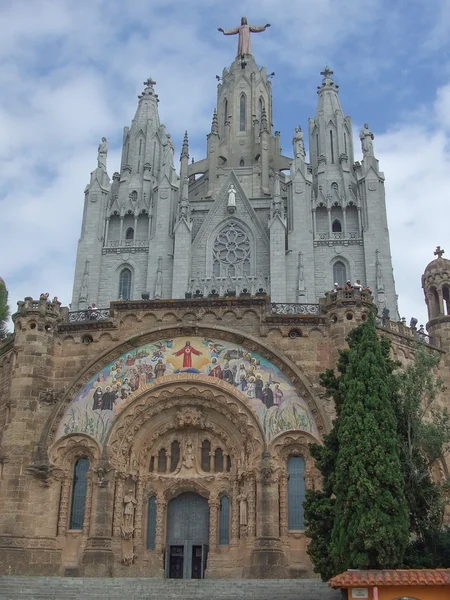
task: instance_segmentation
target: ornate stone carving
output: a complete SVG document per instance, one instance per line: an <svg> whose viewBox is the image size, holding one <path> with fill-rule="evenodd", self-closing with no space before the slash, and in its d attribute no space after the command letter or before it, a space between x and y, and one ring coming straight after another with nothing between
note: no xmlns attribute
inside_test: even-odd
<svg viewBox="0 0 450 600"><path fill-rule="evenodd" d="M44 405L51 405L56 404L59 400L61 396L61 392L54 390L53 390L47 389L49 390L41 391L39 394L39 402Z"/></svg>
<svg viewBox="0 0 450 600"><path fill-rule="evenodd" d="M124 508L123 513L123 518L121 530L121 535L123 539L128 540L133 536L134 530L134 518L135 508L137 501L134 495L133 489L130 488L124 496L123 499Z"/></svg>
<svg viewBox="0 0 450 600"><path fill-rule="evenodd" d="M181 428L190 426L195 427L200 429L204 429L205 425L205 418L200 410L193 407L187 407L178 411L176 416L177 420L177 426Z"/></svg>

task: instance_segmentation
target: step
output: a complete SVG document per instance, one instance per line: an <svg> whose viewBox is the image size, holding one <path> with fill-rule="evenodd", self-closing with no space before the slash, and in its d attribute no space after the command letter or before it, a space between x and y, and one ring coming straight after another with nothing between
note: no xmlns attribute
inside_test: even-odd
<svg viewBox="0 0 450 600"><path fill-rule="evenodd" d="M0 600L100 600L104 598L108 600L235 600L341 600L340 592L329 588L327 584L315 579L261 580L168 580L152 578L110 578L30 577L0 576Z"/></svg>

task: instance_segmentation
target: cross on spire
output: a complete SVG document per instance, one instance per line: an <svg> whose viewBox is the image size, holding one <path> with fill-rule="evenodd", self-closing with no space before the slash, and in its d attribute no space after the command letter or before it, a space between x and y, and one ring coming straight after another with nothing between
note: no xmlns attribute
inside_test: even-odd
<svg viewBox="0 0 450 600"><path fill-rule="evenodd" d="M147 79L144 83L145 86L148 87L153 87L156 83L151 76L147 78Z"/></svg>
<svg viewBox="0 0 450 600"><path fill-rule="evenodd" d="M440 246L437 246L436 250L434 251L434 255L438 257L438 258L442 258L442 256L445 252L443 248L442 250Z"/></svg>
<svg viewBox="0 0 450 600"><path fill-rule="evenodd" d="M335 73L326 65L324 69L325 70L320 73L324 78L331 78L329 77Z"/></svg>

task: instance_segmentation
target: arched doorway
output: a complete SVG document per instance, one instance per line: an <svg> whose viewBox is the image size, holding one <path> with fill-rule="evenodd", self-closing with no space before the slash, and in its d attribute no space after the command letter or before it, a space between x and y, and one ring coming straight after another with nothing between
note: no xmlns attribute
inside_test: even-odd
<svg viewBox="0 0 450 600"><path fill-rule="evenodd" d="M209 535L209 507L207 499L193 492L186 492L171 500L168 505L167 516L167 533L165 563L165 571L166 577L170 578L203 579L206 566Z"/></svg>

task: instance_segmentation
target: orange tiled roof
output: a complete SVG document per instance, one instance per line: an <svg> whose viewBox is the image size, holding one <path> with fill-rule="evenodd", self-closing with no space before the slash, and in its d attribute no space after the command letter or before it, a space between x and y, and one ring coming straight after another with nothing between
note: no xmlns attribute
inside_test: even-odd
<svg viewBox="0 0 450 600"><path fill-rule="evenodd" d="M350 570L336 576L329 581L330 587L337 588L345 588L357 586L385 586L438 585L450 585L450 569L407 569L403 570Z"/></svg>

